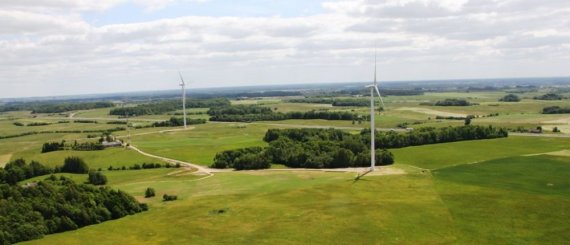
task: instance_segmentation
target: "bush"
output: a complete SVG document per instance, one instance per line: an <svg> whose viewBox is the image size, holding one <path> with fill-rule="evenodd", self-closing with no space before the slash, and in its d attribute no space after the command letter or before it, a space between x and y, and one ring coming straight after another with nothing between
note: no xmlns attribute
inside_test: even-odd
<svg viewBox="0 0 570 245"><path fill-rule="evenodd" d="M89 172L89 168L87 164L81 158L77 157L68 157L64 160L64 164L62 168L61 166L61 172L72 173L77 173L84 174Z"/></svg>
<svg viewBox="0 0 570 245"><path fill-rule="evenodd" d="M499 101L506 102L519 102L520 100L520 99L517 95L513 94L509 94L505 96L500 99L499 100Z"/></svg>
<svg viewBox="0 0 570 245"><path fill-rule="evenodd" d="M563 108L559 106L550 106L552 107L547 107L543 108L542 114L563 114L570 113L570 107L564 108Z"/></svg>
<svg viewBox="0 0 570 245"><path fill-rule="evenodd" d="M475 105L463 99L446 99L443 101L437 101L435 104L435 106L466 106Z"/></svg>
<svg viewBox="0 0 570 245"><path fill-rule="evenodd" d="M95 185L105 185L107 182L107 178L105 175L98 171L91 171L90 173L89 171L88 182L89 183Z"/></svg>
<svg viewBox="0 0 570 245"><path fill-rule="evenodd" d="M44 143L42 147L42 149L41 153L45 153L55 151L63 150L64 146L64 142L62 141L61 143L55 142Z"/></svg>
<svg viewBox="0 0 570 245"><path fill-rule="evenodd" d="M149 187L148 187L145 192L145 198L147 198L154 197L155 195L155 190L153 188Z"/></svg>
<svg viewBox="0 0 570 245"><path fill-rule="evenodd" d="M564 98L560 95L552 93L548 93L543 95L534 97L535 100L561 100Z"/></svg>
<svg viewBox="0 0 570 245"><path fill-rule="evenodd" d="M163 197L163 201L172 201L177 200L177 196L176 195L172 195L164 194Z"/></svg>

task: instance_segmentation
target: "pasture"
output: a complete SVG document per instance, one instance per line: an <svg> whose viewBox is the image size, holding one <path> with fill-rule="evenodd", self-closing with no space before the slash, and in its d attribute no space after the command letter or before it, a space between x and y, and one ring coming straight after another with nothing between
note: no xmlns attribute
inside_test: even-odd
<svg viewBox="0 0 570 245"><path fill-rule="evenodd" d="M0 140L0 165L17 158L38 161L49 166L61 165L66 156L80 156L93 169L101 168L108 179L107 187L125 191L149 205L150 211L120 219L48 236L25 244L289 244L336 244L340 243L371 244L561 244L570 242L569 230L570 182L568 176L570 169L570 138L514 136L508 138L447 143L391 149L397 162L390 170L384 168L357 181L354 172L340 172L287 170L282 164L271 170L222 172L211 175L194 175L192 169L184 168L108 171L106 167L127 167L145 162L161 163L155 159L124 148L112 148L99 151L58 151L40 154L43 142L76 141L85 142L89 133L46 133ZM463 120L436 120L436 116L481 115L472 120L472 124L532 128L542 125L546 131L556 126L562 128L562 136L568 134L568 114L550 115L539 114L543 107L553 105L570 106L569 101L539 101L531 99L537 92L523 94L519 103L497 102L506 92L428 92L415 96L390 96L385 98L386 109L376 116L377 127L389 130L401 126L413 128L458 126L465 124ZM335 127L354 133L369 126L367 122L316 120L284 120L247 123L209 122L184 130L180 127L132 129L113 133L147 153L206 166L210 165L216 153L226 150L267 145L262 139L268 129L299 127L322 128ZM65 113L32 115L28 112L0 113L0 136L37 131L105 130L120 126L105 123L118 117L108 115L110 108L72 112L74 117L99 122L95 123L73 123ZM368 107L334 107L324 104L286 103L287 96L260 99L231 100L232 104L257 105L268 107L277 112L324 110L343 111L368 115ZM180 114L180 110L157 115L136 116L130 119L135 125L142 126ZM426 105L447 98L463 98L480 105L443 107ZM190 118L208 119L207 108L189 109ZM87 175L57 174L67 176L80 183L86 182ZM43 126L17 126L13 123L47 122L52 124ZM143 198L146 187L155 188L157 196L153 198ZM162 201L162 194L178 195L179 200L171 202ZM21 183L33 182L48 177L42 176ZM57 123L64 119L71 123Z"/></svg>

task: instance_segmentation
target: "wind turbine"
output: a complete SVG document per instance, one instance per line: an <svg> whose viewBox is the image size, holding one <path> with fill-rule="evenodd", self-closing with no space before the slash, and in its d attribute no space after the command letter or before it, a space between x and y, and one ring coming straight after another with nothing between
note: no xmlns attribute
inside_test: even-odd
<svg viewBox="0 0 570 245"><path fill-rule="evenodd" d="M181 72L179 70L180 81L180 85L182 89L182 99L183 113L183 117L184 127L186 130L187 126L187 122L186 105L186 92L185 88L186 84L183 79Z"/></svg>
<svg viewBox="0 0 570 245"><path fill-rule="evenodd" d="M377 94L380 99L382 107L383 108L385 108L382 98L377 86L377 67L376 63L377 63L376 53L375 52L374 73L374 83L370 85L369 85L365 87L370 89L370 119L371 141L370 143L371 147L371 166L369 171L374 171L375 169L375 93Z"/></svg>

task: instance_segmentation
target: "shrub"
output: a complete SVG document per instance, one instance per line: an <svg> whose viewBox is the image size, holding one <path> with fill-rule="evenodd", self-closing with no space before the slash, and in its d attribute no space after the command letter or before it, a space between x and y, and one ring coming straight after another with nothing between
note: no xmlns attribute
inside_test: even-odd
<svg viewBox="0 0 570 245"><path fill-rule="evenodd" d="M505 96L500 99L499 100L499 101L506 102L519 102L520 100L520 99L517 95L513 94L509 94Z"/></svg>
<svg viewBox="0 0 570 245"><path fill-rule="evenodd" d="M145 192L145 198L147 198L154 197L155 195L155 190L153 188L149 187L148 187Z"/></svg>
<svg viewBox="0 0 570 245"><path fill-rule="evenodd" d="M176 195L172 195L164 194L163 197L163 201L172 201L177 200L177 196Z"/></svg>
<svg viewBox="0 0 570 245"><path fill-rule="evenodd" d="M84 174L89 172L89 168L87 164L81 158L77 157L68 157L64 160L64 164L62 168L61 166L61 172L72 173L79 173Z"/></svg>
<svg viewBox="0 0 570 245"><path fill-rule="evenodd" d="M89 171L88 182L89 183L95 185L105 185L107 182L107 177L100 172L98 171L91 171L90 173Z"/></svg>
<svg viewBox="0 0 570 245"><path fill-rule="evenodd" d="M564 98L560 95L552 93L548 93L543 95L534 97L535 100L561 100Z"/></svg>

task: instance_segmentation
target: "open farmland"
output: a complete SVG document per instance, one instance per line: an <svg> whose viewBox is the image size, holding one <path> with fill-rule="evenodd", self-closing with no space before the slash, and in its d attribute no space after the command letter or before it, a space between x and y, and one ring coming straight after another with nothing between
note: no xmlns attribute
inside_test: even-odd
<svg viewBox="0 0 570 245"><path fill-rule="evenodd" d="M473 140L389 149L394 155L395 164L378 170L356 181L355 177L361 169L290 169L282 164L272 164L271 169L247 171L217 170L208 168L220 152L250 147L265 147L269 144L262 139L268 130L295 128L318 129L336 128L355 136L370 125L365 121L370 109L360 106L333 106L329 104L288 103L289 97L256 98L230 101L234 105L267 107L274 113L322 111L345 112L361 115L361 120L294 119L245 122L210 122L182 127L148 127L154 122L182 116L181 109L156 115L140 115L129 118L130 124L107 124L122 119L109 115L110 108L78 111L66 119L58 115L33 115L28 112L0 113L0 135L16 135L34 131L42 133L0 139L0 165L21 158L30 161L35 160L49 167L61 166L67 157L74 156L82 158L92 170L100 169L107 179L107 187L124 191L150 207L148 211L119 219L47 236L23 244L207 244L220 243L243 244L259 243L264 244L334 243L411 244L538 243L561 244L569 241L566 209L570 206L567 179L570 145L570 133L567 129L568 114L540 114L541 108L552 105L569 105L568 101L538 101L527 95L518 103L497 102L505 92L432 92L414 96L390 96L386 98L386 108L376 115L377 130L403 132L431 127L440 128L464 126L464 120L435 118L475 115L470 124L497 127L534 129L540 126L545 130L540 134L514 132L507 138ZM43 142L95 142L107 133L155 157L146 156L134 150L122 147L93 151L63 150L41 153ZM195 164L209 172L189 167L128 170L138 163L165 163L160 157L172 159L180 163ZM480 105L468 106L444 106L426 105L447 98L463 98ZM190 119L209 119L208 108L193 108L188 110ZM84 184L88 178L87 174L56 173ZM149 186L157 191L154 198L144 198L145 191ZM32 123L50 123L42 126L16 126L13 122ZM23 184L43 180L49 176L39 176L19 182ZM178 196L176 201L166 202L161 199L164 194ZM116 127L126 127L122 131L105 132ZM108 166L126 169L109 171ZM90 123L78 123L73 120L94 121ZM557 126L562 132L551 132ZM340 96L344 101L350 97Z"/></svg>

